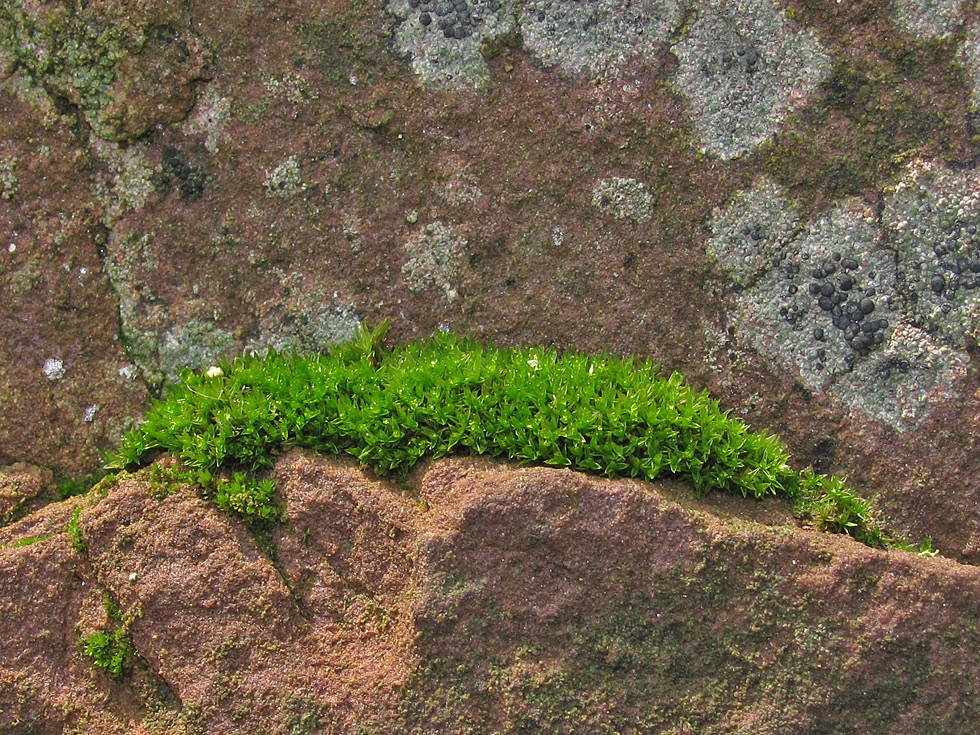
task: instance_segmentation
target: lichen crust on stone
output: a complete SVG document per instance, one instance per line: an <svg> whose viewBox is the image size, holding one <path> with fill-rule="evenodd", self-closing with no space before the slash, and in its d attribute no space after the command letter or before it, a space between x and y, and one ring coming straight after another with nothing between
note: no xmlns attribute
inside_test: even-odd
<svg viewBox="0 0 980 735"><path fill-rule="evenodd" d="M452 283L458 276L468 241L463 238L451 227L438 220L425 226L420 233L405 244L405 249L410 257L402 269L411 290L417 292L434 285L442 289L447 299L452 302L458 295Z"/></svg>
<svg viewBox="0 0 980 735"><path fill-rule="evenodd" d="M694 126L701 138L704 152L728 160L750 153L774 134L790 110L803 104L830 70L830 58L812 32L790 28L783 10L768 0L705 0L698 4L695 19L684 38L672 48L680 63L674 80L688 102Z"/></svg>
<svg viewBox="0 0 980 735"><path fill-rule="evenodd" d="M490 83L490 69L481 51L482 44L515 32L516 24L511 2L495 0L391 0L387 4L388 12L399 19L394 31L394 46L397 52L408 58L421 83L427 86L451 88L478 88Z"/></svg>
<svg viewBox="0 0 980 735"><path fill-rule="evenodd" d="M936 171L931 167L913 167L910 177L888 194L881 219L860 201L845 202L818 219L797 227L791 205L775 185L765 182L735 197L728 207L715 213L712 237L706 247L738 286L735 320L743 339L769 358L798 373L807 388L824 391L865 416L905 431L920 424L938 404L947 399L969 360L965 348L976 343L975 326L980 309L980 295L973 295L980 280L980 252L970 230L977 188L969 175Z"/></svg>
<svg viewBox="0 0 980 735"><path fill-rule="evenodd" d="M944 38L953 33L962 21L961 10L962 0L894 0L892 15L899 25L916 37L928 39Z"/></svg>
<svg viewBox="0 0 980 735"><path fill-rule="evenodd" d="M680 5L673 0L593 0L589 2L558 3L547 0L533 0L520 5L517 17L525 47L547 66L558 66L565 72L572 75L587 72L593 75L601 75L631 56L654 54L680 19Z"/></svg>
<svg viewBox="0 0 980 735"><path fill-rule="evenodd" d="M556 67L571 77L585 72L595 77L614 72L620 63L633 56L653 56L680 20L680 4L675 0L595 0L560 3L549 0L529 0L519 3L512 0L389 0L387 10L399 20L394 32L394 47L409 60L424 85L453 88L481 87L490 82L490 70L486 60L487 49L510 38L521 39L524 49L546 66Z"/></svg>
<svg viewBox="0 0 980 735"><path fill-rule="evenodd" d="M601 211L618 219L628 219L640 224L647 222L652 218L652 197L645 184L632 178L612 177L598 182L593 190L592 204Z"/></svg>
<svg viewBox="0 0 980 735"><path fill-rule="evenodd" d="M799 216L774 182L764 180L751 189L738 192L726 208L715 211L712 226L712 234L707 243L707 250L735 282L743 286L750 286L770 267L772 260L800 230Z"/></svg>

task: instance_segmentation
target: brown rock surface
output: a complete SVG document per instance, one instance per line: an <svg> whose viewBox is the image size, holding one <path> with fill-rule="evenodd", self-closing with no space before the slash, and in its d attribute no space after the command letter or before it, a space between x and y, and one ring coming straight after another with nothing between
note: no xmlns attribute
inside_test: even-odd
<svg viewBox="0 0 980 735"><path fill-rule="evenodd" d="M937 0L935 13L903 0L730 1L730 20L704 25L718 2L699 0L684 14L673 0L645 1L642 13L608 0L596 21L554 10L547 0L467 0L474 35L449 41L421 4L402 0L259 2L179 0L10 2L0 16L0 464L26 461L77 477L92 471L180 368L267 346L311 351L347 337L360 321L392 320L391 340L400 344L445 328L510 345L539 344L652 358L704 388L753 426L780 433L800 466L847 474L896 536L931 537L944 553L972 564L980 552L980 454L975 452L978 376L969 360L977 339L941 323L929 328L956 336L955 370L939 370L926 354L911 371L925 382L907 384L874 353L857 357L870 375L842 388L804 377L822 348L814 342L789 362L762 347L781 326L782 283L759 327L743 318L738 290L707 247L718 213L762 180L774 182L804 230L832 211L868 211L878 234L861 252L895 244L897 230L883 228L882 208L923 164L959 174L974 169L978 154L975 78L980 77L980 17L974 5ZM889 398L899 392L920 424L898 428L860 410ZM973 251L932 264L949 282ZM964 287L951 296L956 316L980 304ZM827 321L828 355L854 357ZM741 48L729 21L759 42L759 53ZM732 130L704 128L732 110ZM916 293L892 293L908 310ZM751 129L742 142L721 139Z"/></svg>
<svg viewBox="0 0 980 735"><path fill-rule="evenodd" d="M166 468L157 467L101 484L88 496L50 505L0 531L0 733L107 732L546 733L974 733L980 644L976 626L980 571L946 560L872 550L840 537L800 530L778 505L754 509L755 521L739 520L741 499L691 501L685 488L601 479L562 470L515 467L478 458L442 460L417 468L403 488L367 475L354 464L291 452L274 469L287 515L283 524L250 530L174 481ZM125 625L133 645L118 679L96 669L82 653L82 636Z"/></svg>

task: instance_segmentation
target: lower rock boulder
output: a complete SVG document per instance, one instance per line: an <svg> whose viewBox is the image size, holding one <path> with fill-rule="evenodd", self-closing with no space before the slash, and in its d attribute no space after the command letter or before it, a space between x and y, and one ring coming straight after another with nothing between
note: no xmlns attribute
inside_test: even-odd
<svg viewBox="0 0 980 735"><path fill-rule="evenodd" d="M107 732L313 732L378 734L528 732L559 733L973 733L980 710L974 691L980 672L977 626L980 570L946 560L868 549L848 539L799 529L784 509L734 498L692 499L685 487L606 479L556 469L517 467L482 458L439 459L419 467L401 485L373 476L351 463L296 452L281 457L274 471L285 512L284 523L259 528L228 516L156 468L102 483L88 496L49 506L0 530L0 608L5 634L0 642L0 732L61 732L85 726ZM96 663L90 637L99 631L112 636L126 644L119 675Z"/></svg>

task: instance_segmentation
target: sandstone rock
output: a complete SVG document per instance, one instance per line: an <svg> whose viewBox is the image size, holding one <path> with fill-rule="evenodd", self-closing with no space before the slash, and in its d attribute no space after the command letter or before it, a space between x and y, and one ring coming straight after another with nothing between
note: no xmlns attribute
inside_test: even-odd
<svg viewBox="0 0 980 735"><path fill-rule="evenodd" d="M280 459L274 471L287 512L284 524L251 531L153 468L101 485L90 495L50 506L0 531L0 613L10 634L0 639L0 729L50 731L86 724L103 732L232 732L447 733L539 729L546 732L720 732L801 733L841 728L853 733L918 732L971 733L978 713L972 683L979 673L976 610L980 571L950 561L868 549L848 539L801 530L775 506L756 511L756 522L738 519L740 499L693 503L683 487L601 479L557 469L522 468L478 458L435 461L417 469L402 488L369 476L353 464L293 452ZM120 678L110 678L81 653L83 636L123 624L132 643Z"/></svg>

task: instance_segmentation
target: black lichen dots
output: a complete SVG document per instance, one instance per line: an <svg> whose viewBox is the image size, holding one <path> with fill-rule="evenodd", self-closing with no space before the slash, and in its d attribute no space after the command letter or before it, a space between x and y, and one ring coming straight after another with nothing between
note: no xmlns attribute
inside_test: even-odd
<svg viewBox="0 0 980 735"><path fill-rule="evenodd" d="M427 26L431 24L432 20L431 16L427 13L421 13L419 20L422 26Z"/></svg>
<svg viewBox="0 0 980 735"><path fill-rule="evenodd" d="M153 181L158 191L164 193L173 187L177 188L180 198L186 200L197 199L203 193L206 182L206 175L201 168L190 164L186 154L172 147L165 147L162 154L161 171L153 177Z"/></svg>
<svg viewBox="0 0 980 735"><path fill-rule="evenodd" d="M937 274L931 278L930 283L930 289L937 294L941 294L945 289L946 284L943 275Z"/></svg>

